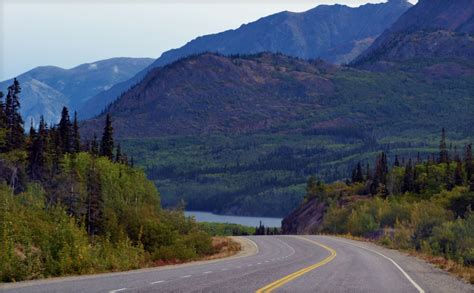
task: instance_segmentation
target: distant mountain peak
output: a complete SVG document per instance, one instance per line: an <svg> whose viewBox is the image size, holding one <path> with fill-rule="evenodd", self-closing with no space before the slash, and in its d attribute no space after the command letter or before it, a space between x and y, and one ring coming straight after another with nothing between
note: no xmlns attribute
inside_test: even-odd
<svg viewBox="0 0 474 293"><path fill-rule="evenodd" d="M63 106L67 106L71 110L78 110L87 99L91 98L100 92L111 88L114 84L128 79L151 63L154 59L146 58L126 58L121 57L81 64L70 69L66 69L54 66L40 66L22 74L17 77L23 89L20 95L21 108L21 112L28 123L32 118L36 123L39 119L39 116L43 114L46 121L56 123L61 112ZM6 91L12 80L0 81L0 91Z"/></svg>
<svg viewBox="0 0 474 293"><path fill-rule="evenodd" d="M377 38L370 47L354 60L353 64L357 66L365 66L380 61L404 60L418 57L422 58L441 57L465 58L470 59L474 57L474 40L469 35L474 34L474 0L457 0L453 1L441 0L420 0L417 4L405 12L393 25ZM438 33L444 31L449 33Z"/></svg>
<svg viewBox="0 0 474 293"><path fill-rule="evenodd" d="M291 56L307 59L321 58L332 63L342 64L349 62L370 45L374 39L388 27L412 5L406 1L363 5L359 7L351 7L343 5L321 5L304 12L294 12L284 11L261 18L248 24L242 24L239 28L203 36L198 36L181 47L164 52L155 62L128 81L115 85L109 90L99 94L90 102L85 105L82 112L99 114L101 110L143 79L154 68L161 67L187 56L208 51L220 53L227 56L235 54L252 54L266 51L275 53L279 52Z"/></svg>

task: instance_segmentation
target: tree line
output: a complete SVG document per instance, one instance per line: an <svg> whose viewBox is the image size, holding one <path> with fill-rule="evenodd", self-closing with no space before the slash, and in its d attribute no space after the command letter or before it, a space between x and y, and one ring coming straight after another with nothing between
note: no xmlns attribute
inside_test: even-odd
<svg viewBox="0 0 474 293"><path fill-rule="evenodd" d="M402 169L403 173L403 181L397 186L399 190L394 190L394 183L389 176L389 165L387 156L383 151L378 155L375 161L375 168L371 169L368 163L365 168L359 162L352 171L350 180L347 181L348 184L365 183L367 187L365 191L367 194L374 195L379 194L383 196L387 196L394 193L401 193L412 192L419 193L426 187L424 183L420 178L419 168L416 168L417 165L424 165L427 173L429 174L431 165L444 164L443 173L439 179L449 192L456 186L469 186L471 190L474 190L474 164L472 150L472 144L467 144L464 149L464 154L463 158L458 152L456 147L451 155L447 148L446 137L446 132L443 127L441 134L438 156L432 155L423 160L419 153L415 159L409 158L400 160L397 154L393 161L392 168Z"/></svg>

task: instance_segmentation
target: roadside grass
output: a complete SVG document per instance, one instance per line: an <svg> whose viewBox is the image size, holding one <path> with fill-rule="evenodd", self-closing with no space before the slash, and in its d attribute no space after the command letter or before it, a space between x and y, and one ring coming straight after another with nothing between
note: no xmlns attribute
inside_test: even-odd
<svg viewBox="0 0 474 293"><path fill-rule="evenodd" d="M210 260L222 258L232 256L236 254L241 251L242 248L240 243L237 242L228 237L217 236L212 238L212 245L215 249L215 253L211 255L202 258L202 260Z"/></svg>

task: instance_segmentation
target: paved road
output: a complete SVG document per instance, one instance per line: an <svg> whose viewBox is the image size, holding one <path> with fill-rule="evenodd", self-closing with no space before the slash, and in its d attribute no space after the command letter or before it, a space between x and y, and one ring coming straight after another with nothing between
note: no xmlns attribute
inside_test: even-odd
<svg viewBox="0 0 474 293"><path fill-rule="evenodd" d="M474 287L452 277L444 272L416 259L394 251L380 248L370 244L332 237L320 236L255 236L243 239L254 246L254 252L248 255L211 262L134 271L129 272L28 282L0 286L0 292L269 292L273 291L278 292L474 292Z"/></svg>

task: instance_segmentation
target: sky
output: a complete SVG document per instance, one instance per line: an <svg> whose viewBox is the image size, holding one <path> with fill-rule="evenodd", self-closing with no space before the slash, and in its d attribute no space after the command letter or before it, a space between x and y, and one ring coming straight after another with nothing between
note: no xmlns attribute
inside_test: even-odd
<svg viewBox="0 0 474 293"><path fill-rule="evenodd" d="M181 46L198 36L237 28L242 24L251 22L268 15L286 10L296 12L305 11L322 4L343 4L354 7L367 3L386 2L382 0L165 0L43 0L0 0L0 81L14 77L37 66L52 65L64 68L71 68L80 64L116 57L145 57L158 58L164 51Z"/></svg>

